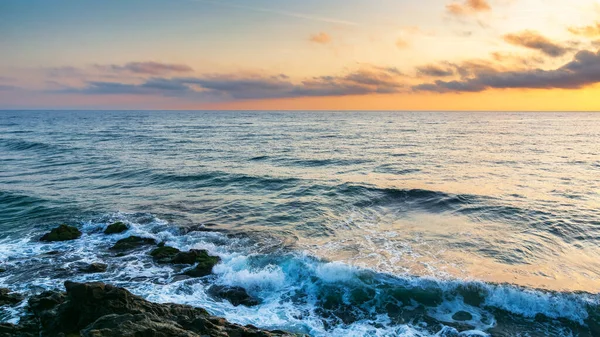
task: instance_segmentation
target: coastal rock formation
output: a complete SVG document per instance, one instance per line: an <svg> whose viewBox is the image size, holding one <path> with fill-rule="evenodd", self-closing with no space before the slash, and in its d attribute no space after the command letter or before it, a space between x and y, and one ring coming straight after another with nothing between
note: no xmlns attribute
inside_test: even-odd
<svg viewBox="0 0 600 337"><path fill-rule="evenodd" d="M123 251L132 250L143 246L150 245L156 245L156 240L149 238L144 238L137 236L131 236L117 241L113 247L111 247L111 250Z"/></svg>
<svg viewBox="0 0 600 337"><path fill-rule="evenodd" d="M124 223L119 221L120 222L116 222L110 225L105 229L104 234L118 234L126 231L130 228Z"/></svg>
<svg viewBox="0 0 600 337"><path fill-rule="evenodd" d="M13 293L8 289L4 288L0 288L0 306L7 305L12 305L17 304L23 300L23 296L17 293Z"/></svg>
<svg viewBox="0 0 600 337"><path fill-rule="evenodd" d="M193 277L201 277L206 276L212 273L213 267L220 262L221 258L214 256L210 256L206 250L190 250L189 252L183 253L178 254L173 258L172 263L186 264L190 264L197 263L195 267L185 272L185 276L186 275Z"/></svg>
<svg viewBox="0 0 600 337"><path fill-rule="evenodd" d="M107 271L108 266L107 264L101 263L95 262L97 263L92 263L81 267L79 270L80 271L84 273L102 273Z"/></svg>
<svg viewBox="0 0 600 337"><path fill-rule="evenodd" d="M224 319L212 316L205 310L184 305L152 303L132 294L125 289L101 283L83 283L65 282L66 294L53 291L47 291L30 299L29 308L33 317L23 318L21 325L0 324L0 337L9 336L40 336L62 336L106 337L129 336L174 336L189 337L212 336L240 336L255 337L298 336L281 331L265 331L252 326L242 326L230 323Z"/></svg>
<svg viewBox="0 0 600 337"><path fill-rule="evenodd" d="M179 253L180 253L180 250L172 247L166 246L155 248L150 254L156 262L161 263L170 263L173 258Z"/></svg>
<svg viewBox="0 0 600 337"><path fill-rule="evenodd" d="M82 234L80 230L75 227L63 224L58 227L53 229L48 233L43 236L40 240L48 242L65 241L73 240L78 239Z"/></svg>
<svg viewBox="0 0 600 337"><path fill-rule="evenodd" d="M457 311L452 317L453 320L458 321L468 321L472 319L474 317L469 312L463 311Z"/></svg>
<svg viewBox="0 0 600 337"><path fill-rule="evenodd" d="M241 287L233 287L218 285L213 285L208 289L208 293L215 297L225 299L235 306L243 305L246 306L254 306L260 304L260 300L257 299L249 295L245 289Z"/></svg>

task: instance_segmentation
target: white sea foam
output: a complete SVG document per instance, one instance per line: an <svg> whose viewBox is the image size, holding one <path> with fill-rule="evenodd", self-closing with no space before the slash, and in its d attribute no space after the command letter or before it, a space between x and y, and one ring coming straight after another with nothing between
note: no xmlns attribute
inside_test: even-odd
<svg viewBox="0 0 600 337"><path fill-rule="evenodd" d="M256 325L264 328L289 330L319 336L431 336L422 322L416 325L394 322L386 311L385 301L389 301L395 287L407 289L407 293L417 292L441 297L441 304L427 308L428 315L440 322L456 323L451 316L458 311L468 311L473 319L464 321L475 329L461 332L458 336L487 336L485 331L495 324L494 317L485 307L499 308L524 317L534 317L539 313L551 318L564 318L583 324L588 315L586 305L597 305L597 299L575 294L550 293L504 285L491 285L479 282L469 282L469 286L478 290L484 297L484 305L477 307L466 305L456 290L466 282L412 277L401 277L358 268L339 262L322 261L306 254L294 253L265 255L255 253L252 246L244 246L241 239L232 239L215 232L197 232L181 235L176 228L159 219L138 223L132 215L116 213L100 221L83 223L81 227L84 234L80 239L69 242L41 243L36 240L40 233L33 233L29 238L7 239L0 242L0 263L8 267L9 272L0 275L0 286L27 293L59 287L66 279L80 282L101 281L125 287L134 293L155 302L170 302L200 306L235 323ZM221 257L221 261L214 269L209 281L202 279L172 280L180 272L175 266L154 264L148 254L150 246L134 254L117 257L107 249L117 241L131 235L149 237L180 249L204 249ZM263 302L256 307L234 306L227 301L214 298L206 292L211 283L243 287ZM330 295L340 293L340 305L360 307L361 314L346 324L333 317L323 317L323 303ZM102 261L109 264L108 272L100 274L82 274L72 271L78 263L88 263ZM117 220L126 222L131 228L127 233L106 236L102 232L109 223ZM24 308L23 304L2 315L5 321L15 321ZM438 336L457 336L457 331L449 326L432 334ZM363 291L367 297L357 302L351 298L356 290ZM404 310L415 310L418 306L416 299L411 297L412 305L404 305ZM56 255L44 255L55 250L63 253Z"/></svg>

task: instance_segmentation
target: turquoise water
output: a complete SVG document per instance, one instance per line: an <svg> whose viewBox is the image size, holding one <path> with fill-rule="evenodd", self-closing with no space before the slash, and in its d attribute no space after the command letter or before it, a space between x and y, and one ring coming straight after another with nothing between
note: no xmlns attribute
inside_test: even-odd
<svg viewBox="0 0 600 337"><path fill-rule="evenodd" d="M98 280L120 285L151 300L195 304L238 323L303 332L316 336L429 336L478 335L541 336L591 336L590 321L598 316L600 270L600 114L588 113L263 112L81 111L1 111L0 120L0 264L9 270L0 275L0 285L30 293L59 285L61 280ZM143 252L131 257L114 257L106 248L123 236L107 237L98 232L115 219L130 223L135 234L157 238L179 248L205 248L223 258L211 282L244 286L264 301L258 310L232 306L212 298L204 292L207 280L179 280L171 267L154 265ZM61 222L79 226L85 234L77 243L38 244L40 234ZM72 271L77 263L100 260L110 264L106 274L80 276ZM200 224L214 224L209 232L190 232L184 228ZM451 318L458 311L471 312L472 319L462 323ZM19 312L0 310L1 320L15 320ZM59 249L60 255L44 255Z"/></svg>

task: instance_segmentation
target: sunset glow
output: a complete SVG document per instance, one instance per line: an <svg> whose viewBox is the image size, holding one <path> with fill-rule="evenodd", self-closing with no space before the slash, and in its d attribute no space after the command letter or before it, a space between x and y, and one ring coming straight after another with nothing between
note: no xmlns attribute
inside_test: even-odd
<svg viewBox="0 0 600 337"><path fill-rule="evenodd" d="M0 62L0 109L66 108L73 109L311 109L324 110L368 109L391 110L600 110L600 28L600 2L593 0L562 1L556 0L477 0L375 1L353 0L310 1L164 0L136 1L27 1L7 0L0 3L0 43L4 52Z"/></svg>

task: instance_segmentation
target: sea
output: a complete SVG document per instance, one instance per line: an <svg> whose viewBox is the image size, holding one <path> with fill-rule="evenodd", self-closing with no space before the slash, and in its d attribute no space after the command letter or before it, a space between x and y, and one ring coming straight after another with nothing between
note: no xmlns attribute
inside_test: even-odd
<svg viewBox="0 0 600 337"><path fill-rule="evenodd" d="M0 111L0 268L0 285L28 295L62 287L65 280L81 282L101 281L122 287L151 301L187 304L204 308L235 323L317 336L595 336L600 324L600 113L554 112L260 111L91 111ZM186 279L175 266L154 264L146 248L123 257L107 249L118 240L133 235L148 237L182 250L203 248L222 259L209 277ZM235 306L206 292L210 283L242 287L262 302L256 307ZM41 234L62 223L78 227L84 233L79 240L55 243L40 243ZM17 323L26 306L0 307L0 321ZM108 263L107 273L78 274L77 265L93 262ZM126 222L132 229L119 235L106 235L101 232L114 221Z"/></svg>

